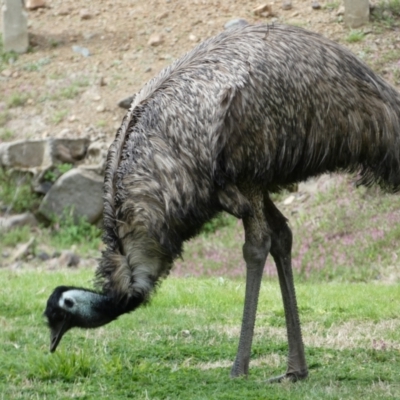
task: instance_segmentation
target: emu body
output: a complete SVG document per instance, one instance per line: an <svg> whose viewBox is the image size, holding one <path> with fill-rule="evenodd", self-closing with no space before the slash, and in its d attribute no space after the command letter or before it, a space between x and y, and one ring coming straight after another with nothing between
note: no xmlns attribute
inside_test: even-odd
<svg viewBox="0 0 400 400"><path fill-rule="evenodd" d="M285 377L295 380L305 378L308 373L304 352L291 266L292 235L285 218L271 201L269 194L283 187L326 172L360 170L360 183L368 184L377 183L394 190L400 185L400 148L399 144L400 94L343 47L318 35L296 27L256 25L229 30L204 42L156 76L136 96L109 150L105 180L104 213L105 242L107 246L97 270L98 292L68 287L58 287L49 299L45 312L52 334L51 351L55 350L63 334L71 327L95 327L109 322L146 302L160 279L168 275L174 260L181 254L183 242L198 233L203 224L219 212L226 211L243 220L245 235L243 254L247 268L245 302L238 352L231 371L232 376L247 375L261 279L267 254L271 253L277 266L286 319L289 349L287 372L275 380Z"/></svg>

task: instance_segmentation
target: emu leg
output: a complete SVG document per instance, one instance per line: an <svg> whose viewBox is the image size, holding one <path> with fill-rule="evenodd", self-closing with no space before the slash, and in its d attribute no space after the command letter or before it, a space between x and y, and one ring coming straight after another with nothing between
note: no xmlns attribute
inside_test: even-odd
<svg viewBox="0 0 400 400"><path fill-rule="evenodd" d="M267 232L265 220L263 214L259 214L259 218L255 217L248 217L243 220L245 229L245 243L243 247L243 255L246 262L247 269L245 298L243 316L241 330L237 355L231 370L231 376L235 377L248 374L251 349L256 316L257 306L263 270L270 246L270 238Z"/></svg>
<svg viewBox="0 0 400 400"><path fill-rule="evenodd" d="M292 234L286 219L275 206L267 194L264 199L265 209L265 215L267 219L268 225L272 231L271 240L271 254L275 261L277 268L283 301L287 330L289 351L288 358L288 367L286 373L282 375L268 380L271 382L279 382L285 378L295 381L306 378L308 374L308 370L305 358L304 349L296 298L293 277L291 262Z"/></svg>

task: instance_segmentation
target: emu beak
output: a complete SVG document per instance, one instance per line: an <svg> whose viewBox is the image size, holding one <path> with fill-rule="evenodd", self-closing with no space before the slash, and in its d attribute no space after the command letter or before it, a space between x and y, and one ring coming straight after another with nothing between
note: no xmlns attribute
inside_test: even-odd
<svg viewBox="0 0 400 400"><path fill-rule="evenodd" d="M64 319L58 324L54 327L50 327L50 352L54 352L66 331L67 331L71 328L70 321L70 317L67 315L65 315Z"/></svg>

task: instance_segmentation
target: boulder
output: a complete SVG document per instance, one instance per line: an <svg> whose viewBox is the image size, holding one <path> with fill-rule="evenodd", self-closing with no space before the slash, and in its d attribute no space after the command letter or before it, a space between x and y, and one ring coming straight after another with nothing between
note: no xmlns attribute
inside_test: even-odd
<svg viewBox="0 0 400 400"><path fill-rule="evenodd" d="M69 163L73 164L83 159L85 156L91 140L87 138L70 139L64 138L51 138L40 140L24 140L0 144L0 166L8 167L18 170L36 169L41 170L46 169L55 164L64 163Z"/></svg>
<svg viewBox="0 0 400 400"><path fill-rule="evenodd" d="M2 166L18 169L23 169L36 168L45 165L51 164L51 159L48 146L48 140L23 140L19 141L11 142L0 145L0 162Z"/></svg>
<svg viewBox="0 0 400 400"><path fill-rule="evenodd" d="M49 220L56 216L61 217L66 210L72 209L72 214L77 223L83 216L89 223L94 223L102 216L103 204L103 177L91 171L76 168L69 171L63 175L57 180L43 199L38 212Z"/></svg>

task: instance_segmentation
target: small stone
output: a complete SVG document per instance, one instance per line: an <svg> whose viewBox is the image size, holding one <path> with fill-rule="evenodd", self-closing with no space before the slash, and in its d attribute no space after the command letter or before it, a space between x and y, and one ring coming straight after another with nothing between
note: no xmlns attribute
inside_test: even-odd
<svg viewBox="0 0 400 400"><path fill-rule="evenodd" d="M119 100L118 106L124 109L129 109L131 104L135 97L136 96L131 96L129 97L124 99L120 101Z"/></svg>
<svg viewBox="0 0 400 400"><path fill-rule="evenodd" d="M76 119L76 115L71 115L68 119L69 122L73 122L76 121L77 117Z"/></svg>
<svg viewBox="0 0 400 400"><path fill-rule="evenodd" d="M152 35L151 35L148 41L148 45L155 47L161 45L164 41L163 36L160 34L154 34Z"/></svg>
<svg viewBox="0 0 400 400"><path fill-rule="evenodd" d="M263 4L255 8L253 11L254 14L260 16L264 16L263 14L267 13L272 15L272 9L271 5L267 4Z"/></svg>
<svg viewBox="0 0 400 400"><path fill-rule="evenodd" d="M340 6L337 12L336 13L337 16L343 16L345 13L345 8L344 6Z"/></svg>
<svg viewBox="0 0 400 400"><path fill-rule="evenodd" d="M151 67L147 67L144 72L147 73L151 72L152 70L152 68Z"/></svg>
<svg viewBox="0 0 400 400"><path fill-rule="evenodd" d="M73 47L72 45L72 50L76 53L80 54L85 57L91 56L90 55L90 51L86 48L80 46L74 45Z"/></svg>
<svg viewBox="0 0 400 400"><path fill-rule="evenodd" d="M26 9L30 10L34 10L40 8L45 7L46 5L44 0L25 0L25 5Z"/></svg>
<svg viewBox="0 0 400 400"><path fill-rule="evenodd" d="M99 78L99 86L106 86L107 84L107 83L104 77L103 76Z"/></svg>
<svg viewBox="0 0 400 400"><path fill-rule="evenodd" d="M93 17L91 13L86 9L81 9L79 13L81 21L82 20L87 20L92 18Z"/></svg>
<svg viewBox="0 0 400 400"><path fill-rule="evenodd" d="M70 251L63 251L60 256L58 260L60 265L63 266L72 267L76 267L78 266L80 261L80 257L76 254Z"/></svg>
<svg viewBox="0 0 400 400"><path fill-rule="evenodd" d="M286 198L283 202L284 205L289 205L295 200L295 196L294 195L290 195L290 196Z"/></svg>
<svg viewBox="0 0 400 400"><path fill-rule="evenodd" d="M34 192L45 195L46 194L48 193L51 188L53 184L53 183L49 181L46 181L38 183L34 188L33 187Z"/></svg>
<svg viewBox="0 0 400 400"><path fill-rule="evenodd" d="M166 19L164 18L168 17L169 13L170 12L166 11L162 13L157 16L156 19L159 20Z"/></svg>
<svg viewBox="0 0 400 400"><path fill-rule="evenodd" d="M197 42L198 40L198 39L194 34L190 34L188 38L189 38L189 40L193 42Z"/></svg>
<svg viewBox="0 0 400 400"><path fill-rule="evenodd" d="M297 11L293 13L289 16L292 18L299 16L299 12L298 13Z"/></svg>
<svg viewBox="0 0 400 400"><path fill-rule="evenodd" d="M292 2L289 0L283 0L282 3L282 9L284 10L288 10L292 9Z"/></svg>
<svg viewBox="0 0 400 400"><path fill-rule="evenodd" d="M185 337L189 337L190 335L190 331L188 330L182 330L181 333L182 336Z"/></svg>
<svg viewBox="0 0 400 400"><path fill-rule="evenodd" d="M56 12L56 15L61 16L66 16L70 14L70 9L66 8L62 9L61 9Z"/></svg>
<svg viewBox="0 0 400 400"><path fill-rule="evenodd" d="M128 43L126 43L120 47L120 51L128 51L130 47L130 44Z"/></svg>
<svg viewBox="0 0 400 400"><path fill-rule="evenodd" d="M321 9L321 6L319 2L317 1L313 1L312 4L312 9L317 10Z"/></svg>
<svg viewBox="0 0 400 400"><path fill-rule="evenodd" d="M244 19L240 18L236 18L227 22L224 26L224 28L225 30L235 28L245 26L250 24Z"/></svg>
<svg viewBox="0 0 400 400"><path fill-rule="evenodd" d="M105 107L104 104L100 104L96 109L97 112L100 113L104 112L105 111Z"/></svg>
<svg viewBox="0 0 400 400"><path fill-rule="evenodd" d="M33 105L34 104L34 100L31 98L29 98L26 103L28 105Z"/></svg>
<svg viewBox="0 0 400 400"><path fill-rule="evenodd" d="M46 261L50 259L51 258L50 255L43 251L39 252L36 256L39 260L44 261Z"/></svg>

